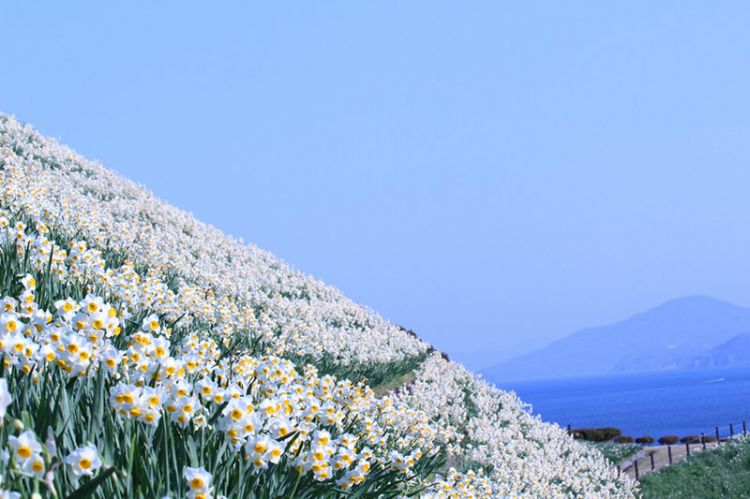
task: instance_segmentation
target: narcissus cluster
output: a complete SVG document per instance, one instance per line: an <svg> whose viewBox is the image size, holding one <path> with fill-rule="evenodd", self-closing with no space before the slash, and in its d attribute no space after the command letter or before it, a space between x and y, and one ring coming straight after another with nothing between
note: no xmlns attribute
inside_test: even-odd
<svg viewBox="0 0 750 499"><path fill-rule="evenodd" d="M156 198L145 189L80 156L9 117L0 114L0 422L0 478L5 496L89 494L100 497L247 497L263 493L270 497L422 496L429 497L631 497L638 492L633 483L618 474L597 451L577 444L558 427L540 422L514 395L495 389L456 364L430 353L429 345L319 281L292 268L265 251L228 236ZM417 378L408 385L386 394L381 386L393 386L410 371Z"/></svg>

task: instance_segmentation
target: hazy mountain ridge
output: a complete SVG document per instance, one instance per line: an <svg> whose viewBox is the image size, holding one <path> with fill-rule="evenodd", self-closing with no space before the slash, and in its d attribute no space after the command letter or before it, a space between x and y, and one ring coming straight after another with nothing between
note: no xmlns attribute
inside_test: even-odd
<svg viewBox="0 0 750 499"><path fill-rule="evenodd" d="M686 367L693 368L715 368L738 367L746 366L750 365L750 333L742 333L732 338L728 341L714 348L709 351L694 358L688 363Z"/></svg>
<svg viewBox="0 0 750 499"><path fill-rule="evenodd" d="M498 364L482 371L487 378L494 381L517 379L539 379L568 376L580 376L670 369L750 365L750 308L739 307L728 302L705 296L690 296L672 300L652 309L611 325L580 330L541 349Z"/></svg>

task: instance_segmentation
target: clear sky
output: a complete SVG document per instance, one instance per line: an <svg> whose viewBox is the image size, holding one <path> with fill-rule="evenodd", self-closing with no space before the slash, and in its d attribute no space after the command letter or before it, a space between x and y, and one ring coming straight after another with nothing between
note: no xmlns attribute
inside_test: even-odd
<svg viewBox="0 0 750 499"><path fill-rule="evenodd" d="M472 368L480 368L541 345L583 327L612 322L679 296L702 293L750 306L750 8L746 2L430 2L401 2L187 2L13 2L0 10L0 108L153 190L159 196L196 214L199 218L269 250L418 333Z"/></svg>

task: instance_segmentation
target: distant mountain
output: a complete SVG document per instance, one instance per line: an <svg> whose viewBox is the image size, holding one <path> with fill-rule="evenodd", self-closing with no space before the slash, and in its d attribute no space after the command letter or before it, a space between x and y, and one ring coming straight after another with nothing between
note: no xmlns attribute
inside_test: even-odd
<svg viewBox="0 0 750 499"><path fill-rule="evenodd" d="M750 313L750 309L705 296L691 296L673 300L623 321L611 325L580 330L541 349L501 363L481 371L491 381L551 378L711 366L725 358L735 362L741 362L741 354L737 353L727 357L733 348L742 349L750 356Z"/></svg>
<svg viewBox="0 0 750 499"><path fill-rule="evenodd" d="M750 366L750 333L743 333L732 338L728 341L712 349L707 352L692 359L687 366L691 368L716 368L737 367Z"/></svg>

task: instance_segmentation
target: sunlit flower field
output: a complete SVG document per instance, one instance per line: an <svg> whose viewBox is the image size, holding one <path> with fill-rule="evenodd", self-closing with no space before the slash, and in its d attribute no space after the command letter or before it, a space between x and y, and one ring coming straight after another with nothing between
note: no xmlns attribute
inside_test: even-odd
<svg viewBox="0 0 750 499"><path fill-rule="evenodd" d="M154 197L149 191L80 156L8 116L0 115L0 419L0 497L267 497L632 497L638 493L632 481L618 475L598 451L574 442L561 428L539 421L515 395L495 389L454 362L450 362L424 342L316 279L297 271L270 254L227 235ZM403 379L412 380L383 394L381 388Z"/></svg>

